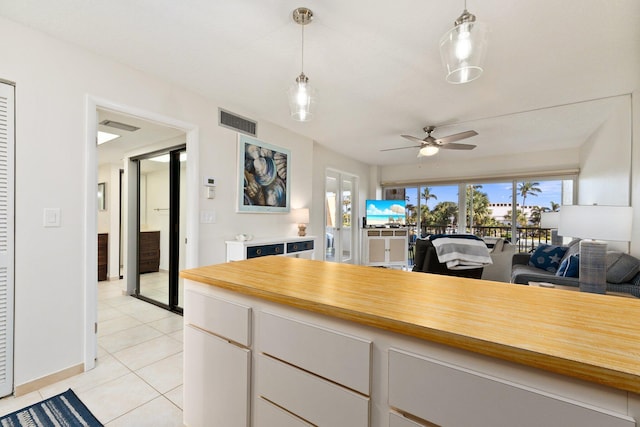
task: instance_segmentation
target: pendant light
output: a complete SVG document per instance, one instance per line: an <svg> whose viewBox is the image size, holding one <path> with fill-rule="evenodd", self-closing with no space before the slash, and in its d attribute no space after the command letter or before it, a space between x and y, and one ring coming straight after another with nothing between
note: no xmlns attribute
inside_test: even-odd
<svg viewBox="0 0 640 427"><path fill-rule="evenodd" d="M457 84L469 82L479 77L483 71L483 64L487 42L487 27L482 23L477 22L475 16L467 11L465 1L465 7L463 13L458 17L454 23L454 27L450 30L441 38L440 45L441 58L447 74L445 79L450 83Z"/></svg>
<svg viewBox="0 0 640 427"><path fill-rule="evenodd" d="M312 118L315 105L315 89L309 83L309 79L304 73L304 27L308 24L312 22L313 16L313 12L307 8L301 7L293 10L293 20L302 27L302 49L301 74L296 78L295 82L290 88L288 92L289 103L291 115L295 120L302 121L308 121Z"/></svg>

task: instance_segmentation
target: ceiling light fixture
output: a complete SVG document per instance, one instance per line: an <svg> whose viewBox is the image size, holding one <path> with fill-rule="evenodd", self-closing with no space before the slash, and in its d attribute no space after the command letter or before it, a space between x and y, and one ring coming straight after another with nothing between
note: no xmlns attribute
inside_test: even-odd
<svg viewBox="0 0 640 427"><path fill-rule="evenodd" d="M97 144L100 145L102 144L118 138L121 136L119 135L102 131L98 131L97 134Z"/></svg>
<svg viewBox="0 0 640 427"><path fill-rule="evenodd" d="M469 82L479 77L483 71L483 64L487 42L487 28L483 23L477 22L475 16L467 11L465 1L464 10L454 23L454 27L450 30L441 38L440 45L441 58L447 74L446 79L449 83L459 84Z"/></svg>
<svg viewBox="0 0 640 427"><path fill-rule="evenodd" d="M419 151L417 156L418 158L428 156L432 156L438 153L439 152L439 148L435 146L431 145L427 145L427 146L422 147Z"/></svg>
<svg viewBox="0 0 640 427"><path fill-rule="evenodd" d="M297 77L294 85L292 85L288 92L289 103L291 115L296 121L307 121L311 119L313 114L312 108L315 103L315 89L309 83L309 79L304 73L304 27L308 24L312 22L313 16L313 12L307 8L301 7L293 10L293 21L302 26L302 49L301 74Z"/></svg>

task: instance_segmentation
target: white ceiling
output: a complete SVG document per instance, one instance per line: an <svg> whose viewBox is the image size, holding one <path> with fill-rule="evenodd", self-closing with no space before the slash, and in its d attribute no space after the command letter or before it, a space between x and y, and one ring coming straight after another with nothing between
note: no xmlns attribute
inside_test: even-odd
<svg viewBox="0 0 640 427"><path fill-rule="evenodd" d="M445 83L437 43L463 9L464 1L424 0L325 0L318 2L307 0L108 0L0 0L0 15L22 23L180 85L215 100L224 109L240 108L257 120L267 120L311 138L332 149L371 164L416 164L416 151L407 149L381 153L380 149L412 145L399 134L423 136L422 127L436 124L435 138L474 128L480 135L465 141L479 146L471 152L450 151L437 154L449 158L468 156L478 157L580 145L607 117L612 104L606 98L637 91L640 71L640 2L636 0L468 0L468 9L491 28L485 72L478 80L460 86ZM315 22L305 28L305 72L319 93L316 117L309 123L297 123L289 117L286 91L300 72L301 27L292 21L291 12L300 5L313 9Z"/></svg>

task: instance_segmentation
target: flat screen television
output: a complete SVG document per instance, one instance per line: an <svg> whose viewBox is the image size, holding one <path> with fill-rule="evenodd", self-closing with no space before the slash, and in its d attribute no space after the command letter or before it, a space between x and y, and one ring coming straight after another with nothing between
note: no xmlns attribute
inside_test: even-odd
<svg viewBox="0 0 640 427"><path fill-rule="evenodd" d="M368 227L383 226L404 226L406 222L406 201L402 200L366 200L366 223Z"/></svg>

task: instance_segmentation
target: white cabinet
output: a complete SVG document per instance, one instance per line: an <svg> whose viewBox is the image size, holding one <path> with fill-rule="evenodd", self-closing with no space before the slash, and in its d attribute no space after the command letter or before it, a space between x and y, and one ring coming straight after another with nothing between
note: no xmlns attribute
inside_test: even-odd
<svg viewBox="0 0 640 427"><path fill-rule="evenodd" d="M187 324L184 333L185 351L185 359L189 361L184 366L184 400L184 421L187 426L192 427L222 426L229 427L249 427L250 389L250 373L251 355L249 350L230 343L225 340Z"/></svg>
<svg viewBox="0 0 640 427"><path fill-rule="evenodd" d="M309 254L312 260L314 258L315 236L304 236L300 237L267 238L255 239L248 241L226 241L226 262L237 261L264 256L273 255L279 255L298 256L302 254Z"/></svg>
<svg viewBox="0 0 640 427"><path fill-rule="evenodd" d="M247 427L250 425L250 410L251 352L249 348L251 325L251 308L222 299L186 289L185 295L184 318L185 322L184 337L185 360L184 373L184 395L189 397L184 399L184 424L190 427L211 426Z"/></svg>
<svg viewBox="0 0 640 427"><path fill-rule="evenodd" d="M408 261L408 229L363 229L363 236L362 243L363 247L362 254L363 265L380 266L397 266L402 267L407 265Z"/></svg>
<svg viewBox="0 0 640 427"><path fill-rule="evenodd" d="M371 357L372 341L364 339L296 319L267 312L259 312L257 344L258 351L256 373L256 395L261 396L299 418L318 426L347 427L369 426L369 399L371 384ZM257 426L269 426L257 422Z"/></svg>
<svg viewBox="0 0 640 427"><path fill-rule="evenodd" d="M633 419L588 405L575 400L545 392L513 382L491 376L427 357L395 349L389 349L389 405L393 408L427 421L431 425L453 426L532 427L544 426L549 427L577 426L586 427L632 427L636 425ZM395 425L412 425L409 423L399 423L397 419Z"/></svg>

